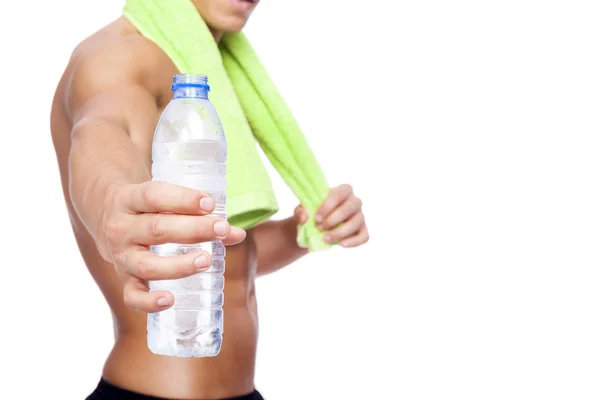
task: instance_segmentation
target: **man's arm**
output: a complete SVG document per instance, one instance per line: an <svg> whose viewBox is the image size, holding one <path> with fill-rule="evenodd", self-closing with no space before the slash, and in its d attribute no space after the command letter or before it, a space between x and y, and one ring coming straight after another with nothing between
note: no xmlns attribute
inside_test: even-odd
<svg viewBox="0 0 600 400"><path fill-rule="evenodd" d="M107 261L114 264L124 280L123 298L126 306L146 312L156 312L169 308L174 302L174 295L167 291L148 292L148 281L181 278L206 270L212 264L211 255L204 251L192 252L181 256L161 257L150 252L149 246L166 243L194 243L221 240L227 245L238 243L244 239L246 233L240 229L231 228L226 220L206 215L214 210L215 202L210 196L195 190L162 182L151 182L149 170L152 138L158 112L154 95L139 83L143 81L137 65L129 53L121 54L105 51L106 56L89 60L73 66L65 98L66 110L72 121L71 144L69 162L69 194L76 211L96 243L101 256Z"/></svg>
<svg viewBox="0 0 600 400"><path fill-rule="evenodd" d="M257 275L259 276L271 273L290 264L308 253L307 249L300 248L296 242L297 232L297 228L299 221L298 215L281 221L267 221L255 227L252 231L252 236L256 244L257 252Z"/></svg>
<svg viewBox="0 0 600 400"><path fill-rule="evenodd" d="M346 248L359 246L369 241L369 236L362 210L362 201L354 193L353 188L346 184L333 188L316 213L317 228L323 232L325 243L337 243ZM306 222L308 215L302 206L297 206L293 217L280 221L268 221L257 226L252 232L257 247L258 265L258 275L264 275L275 271L293 262L309 252L297 245L297 226Z"/></svg>
<svg viewBox="0 0 600 400"><path fill-rule="evenodd" d="M113 68L109 65L101 69L93 66L82 65L73 73L67 101L68 111L72 114L71 150L69 160L69 186L71 199L79 216L94 239L98 237L102 216L110 191L114 189L115 185L140 183L150 180L150 174L147 163L149 145L157 113L157 106L151 94L142 87L132 83L133 79L121 70Z"/></svg>

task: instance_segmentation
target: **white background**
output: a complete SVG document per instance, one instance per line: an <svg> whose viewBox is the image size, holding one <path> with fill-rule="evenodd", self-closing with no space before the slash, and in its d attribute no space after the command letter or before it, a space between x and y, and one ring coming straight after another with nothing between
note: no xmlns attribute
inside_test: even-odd
<svg viewBox="0 0 600 400"><path fill-rule="evenodd" d="M268 400L321 399L600 399L600 176L600 27L597 1L380 1L264 0L245 30L304 129L332 184L351 183L364 200L372 239L367 247L312 255L257 283L261 318L256 384ZM11 1L0 10L2 143L0 160L2 225L0 399L82 399L95 387L113 340L110 312L78 254L63 201L49 130L50 103L53 91L73 47L86 36L119 15L122 0ZM283 217L291 213L296 201L282 182L274 177Z"/></svg>

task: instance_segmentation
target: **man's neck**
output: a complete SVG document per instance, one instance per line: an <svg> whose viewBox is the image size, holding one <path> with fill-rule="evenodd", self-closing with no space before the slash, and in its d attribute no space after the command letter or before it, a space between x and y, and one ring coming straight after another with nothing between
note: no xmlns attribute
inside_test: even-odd
<svg viewBox="0 0 600 400"><path fill-rule="evenodd" d="M218 31L209 26L208 27L209 29L214 38L216 43L218 44L223 35L223 32ZM197 2L199 0L192 0L192 3L198 12L199 12Z"/></svg>
<svg viewBox="0 0 600 400"><path fill-rule="evenodd" d="M216 43L218 44L221 39L223 35L223 32L215 30L209 26L209 29L212 34L214 38Z"/></svg>

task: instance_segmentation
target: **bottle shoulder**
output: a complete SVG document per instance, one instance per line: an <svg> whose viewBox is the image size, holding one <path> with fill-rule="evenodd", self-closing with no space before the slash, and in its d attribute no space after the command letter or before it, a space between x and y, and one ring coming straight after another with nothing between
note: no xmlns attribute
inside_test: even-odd
<svg viewBox="0 0 600 400"><path fill-rule="evenodd" d="M208 99L198 98L174 98L168 103L160 118L155 133L154 141L166 142L175 141L225 141L225 133L220 119L213 105Z"/></svg>

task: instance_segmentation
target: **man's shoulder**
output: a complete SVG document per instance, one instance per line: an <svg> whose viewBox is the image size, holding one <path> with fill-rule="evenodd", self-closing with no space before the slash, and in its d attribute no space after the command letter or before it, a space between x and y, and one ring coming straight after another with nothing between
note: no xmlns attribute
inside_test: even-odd
<svg viewBox="0 0 600 400"><path fill-rule="evenodd" d="M154 96L159 97L160 93L159 78L165 69L165 63L169 61L165 54L154 44L138 33L128 22L121 18L88 37L78 44L73 51L64 77L65 95L78 103L85 98L104 91L118 91L124 88L134 86L149 92Z"/></svg>
<svg viewBox="0 0 600 400"><path fill-rule="evenodd" d="M120 19L103 28L85 39L76 46L71 55L69 66L73 73L88 72L93 72L95 76L102 76L109 75L113 77L130 78L138 78L157 71L161 60L164 56L158 47L149 41L137 32L122 19Z"/></svg>

